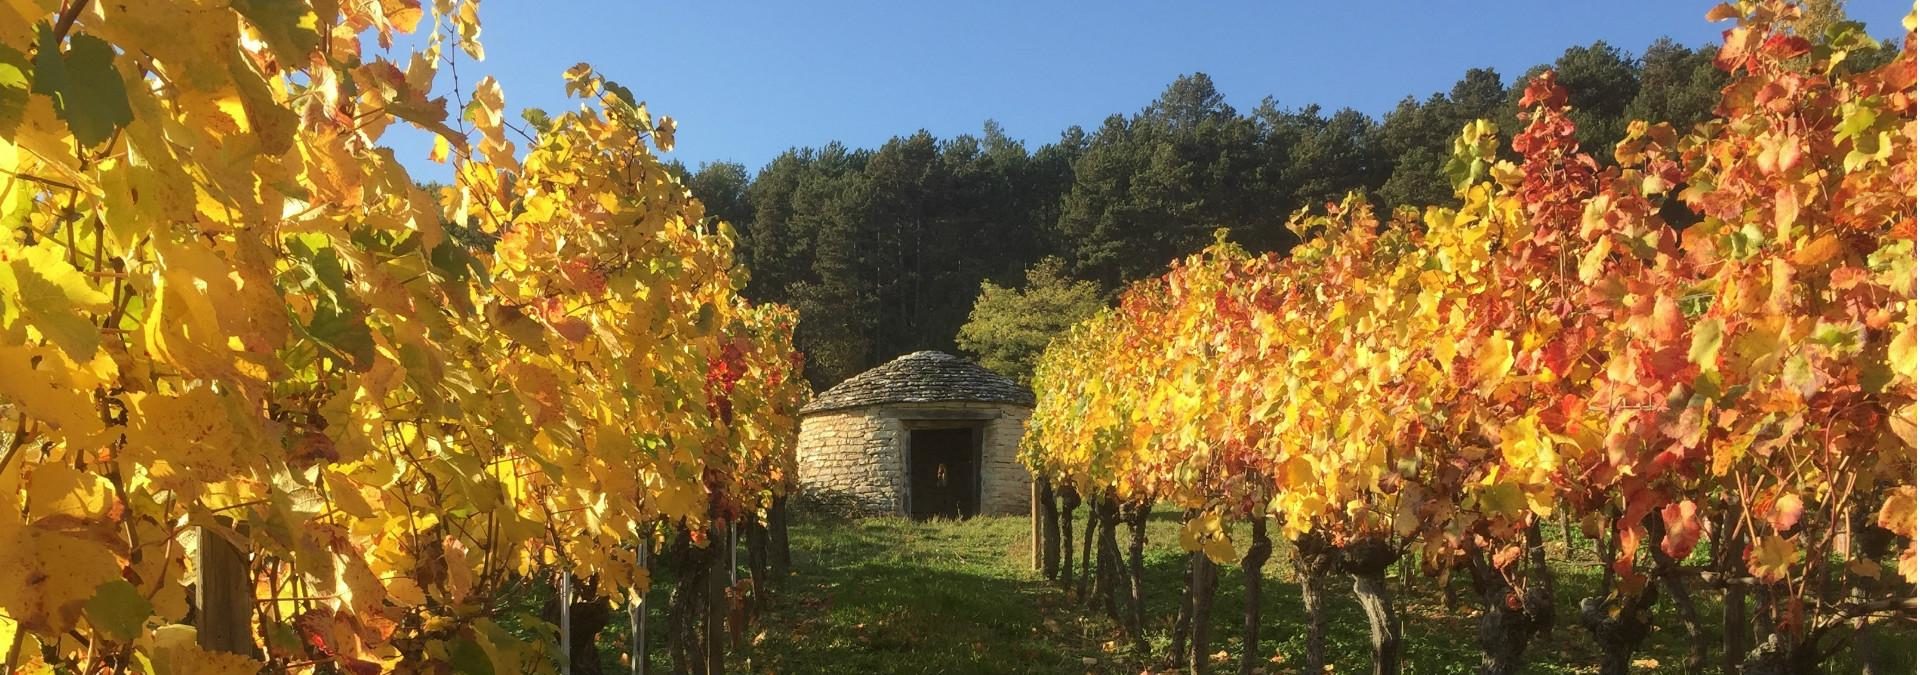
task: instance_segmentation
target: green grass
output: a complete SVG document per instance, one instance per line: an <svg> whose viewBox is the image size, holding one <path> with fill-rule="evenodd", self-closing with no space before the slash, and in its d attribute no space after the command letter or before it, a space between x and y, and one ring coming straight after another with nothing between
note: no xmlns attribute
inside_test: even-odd
<svg viewBox="0 0 1920 675"><path fill-rule="evenodd" d="M729 673L1132 673L1172 671L1164 662L1184 571L1184 557L1178 548L1178 514L1165 511L1151 519L1146 557L1149 651L1138 653L1098 609L1085 608L1029 569L1028 522L1024 517L985 517L962 521L915 522L904 519L799 519L792 528L793 576L747 633L748 646L735 652ZM1407 674L1472 673L1478 665L1477 614L1464 579L1458 579L1460 606L1447 610L1437 580L1421 576L1402 581L1395 570L1391 585L1405 626ZM1548 533L1548 549L1555 562L1558 627L1529 646L1530 674L1595 673L1598 653L1575 616L1579 598L1592 592L1599 571L1590 543L1576 535L1570 556L1556 531ZM1264 574L1262 651L1270 658L1267 673L1298 673L1303 642L1299 587L1292 577L1284 545L1279 545ZM1329 616L1328 651L1336 673L1364 672L1370 664L1365 619L1345 580L1331 578L1322 589ZM1212 620L1214 650L1226 654L1215 671L1234 672L1240 651L1241 576L1237 567L1222 567ZM1664 604L1657 611L1655 630L1638 655L1648 673L1679 672L1687 636ZM1855 656L1884 659L1889 672L1914 672L1914 630L1881 629L1871 656L1844 651L1827 667L1830 673L1858 672ZM621 672L627 633L625 612L618 612L602 636L600 655L605 672ZM664 588L656 587L650 642L654 645L653 672L671 672L664 653ZM1696 595L1717 660L1719 610L1715 594ZM1245 541L1243 525L1235 541Z"/></svg>

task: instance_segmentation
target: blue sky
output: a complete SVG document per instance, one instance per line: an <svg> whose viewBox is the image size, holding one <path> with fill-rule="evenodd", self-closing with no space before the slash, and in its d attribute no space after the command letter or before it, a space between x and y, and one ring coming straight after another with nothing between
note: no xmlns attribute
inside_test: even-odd
<svg viewBox="0 0 1920 675"><path fill-rule="evenodd" d="M459 64L464 83L490 72L501 81L510 108L564 109L561 72L583 60L634 91L655 112L679 121L678 148L669 156L693 165L712 160L738 161L754 171L784 149L837 141L866 148L923 128L943 137L978 131L989 117L1034 149L1071 125L1096 126L1106 115L1140 110L1178 75L1201 70L1211 75L1230 104L1245 111L1269 95L1288 108L1316 103L1379 115L1409 94L1422 96L1449 88L1468 67L1493 67L1509 80L1531 65L1551 61L1569 46L1602 40L1636 53L1663 34L1690 45L1716 43L1726 24L1709 24L1702 18L1713 3L1675 0L1386 2L1073 2L1038 0L714 2L492 0L480 4L487 60ZM1897 0L1852 0L1848 11L1880 38L1896 37L1910 4ZM448 168L428 162L425 136L395 128L386 139L418 178L445 180Z"/></svg>

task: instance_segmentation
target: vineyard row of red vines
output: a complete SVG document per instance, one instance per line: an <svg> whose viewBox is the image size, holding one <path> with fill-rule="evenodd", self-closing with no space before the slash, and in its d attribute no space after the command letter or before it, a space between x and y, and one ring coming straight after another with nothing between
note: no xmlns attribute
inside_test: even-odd
<svg viewBox="0 0 1920 675"><path fill-rule="evenodd" d="M1484 120L1465 127L1445 168L1458 200L1445 206L1394 209L1385 217L1359 196L1292 219L1302 242L1287 255L1252 256L1224 241L1125 291L1118 305L1055 340L1036 371L1037 405L1022 452L1041 484L1045 573L1094 597L1142 646L1141 554L1147 512L1160 503L1186 512L1181 544L1192 554L1172 648L1196 672L1210 659L1207 621L1218 565L1240 563L1249 591L1240 672L1262 667L1257 593L1275 536L1290 544L1306 596L1306 673L1325 666L1324 617L1313 579L1347 575L1371 625L1374 673L1400 673L1403 649L1388 569L1406 558L1434 576L1467 575L1478 596L1483 673L1520 672L1528 644L1561 619L1577 620L1597 643L1603 673L1625 673L1664 602L1689 636L1688 670L1702 672L1715 657L1698 596L1718 593L1722 610L1720 667L1727 673L1810 673L1857 634L1889 621L1912 622L1915 596L1915 19L1897 56L1861 66L1856 52L1874 45L1855 22L1821 35L1795 34L1795 6L1772 0L1746 0L1714 9L1709 20L1735 19L1716 60L1731 75L1713 119L1687 131L1636 121L1606 158L1577 147L1567 95L1551 71L1530 79L1521 102L1524 129L1504 144ZM1599 542L1605 569L1572 616L1556 607L1541 522L1558 512ZM1072 514L1084 502L1090 510L1076 574ZM1116 541L1120 523L1133 525L1131 556Z"/></svg>

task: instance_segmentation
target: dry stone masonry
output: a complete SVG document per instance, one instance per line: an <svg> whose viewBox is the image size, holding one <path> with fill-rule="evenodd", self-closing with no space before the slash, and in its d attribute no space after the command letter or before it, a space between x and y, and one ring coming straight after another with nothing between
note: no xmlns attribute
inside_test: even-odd
<svg viewBox="0 0 1920 675"><path fill-rule="evenodd" d="M1034 400L1031 390L964 359L939 352L926 351L909 354L847 380L819 396L803 410L798 451L800 487L827 499L850 503L868 514L906 514L910 503L912 439L916 430L972 429L977 440L977 510L983 514L1022 514L1028 512L1030 476L1017 460L1017 448Z"/></svg>

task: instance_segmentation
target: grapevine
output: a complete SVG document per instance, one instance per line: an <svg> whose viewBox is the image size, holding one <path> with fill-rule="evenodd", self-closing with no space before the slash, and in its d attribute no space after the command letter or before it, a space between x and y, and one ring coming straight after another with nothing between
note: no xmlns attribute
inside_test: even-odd
<svg viewBox="0 0 1920 675"><path fill-rule="evenodd" d="M1213 565L1264 558L1264 520L1277 519L1304 576L1349 573L1372 625L1376 673L1400 670L1398 621L1383 571L1409 552L1433 575L1469 574L1482 599L1483 671L1517 672L1529 641L1557 621L1540 523L1556 511L1571 512L1606 550L1607 570L1576 616L1600 643L1603 672L1625 672L1659 602L1670 602L1694 640L1690 667L1706 665L1695 593L1718 590L1735 613L1752 597L1762 634L1726 643L1729 662L1751 672L1805 672L1845 643L1837 636L1911 609L1914 550L1914 40L1887 63L1856 69L1848 54L1873 46L1857 24L1843 23L1820 37L1795 34L1796 7L1780 2L1744 2L1714 9L1711 20L1736 19L1718 61L1732 75L1714 119L1691 130L1636 121L1604 162L1578 145L1566 93L1550 71L1528 81L1510 155L1486 120L1466 125L1447 167L1455 204L1380 213L1360 195L1291 221L1305 241L1286 256L1250 256L1224 241L1125 291L1117 308L1058 338L1036 368L1037 406L1023 452L1036 475L1083 493L1142 504L1170 501L1189 515L1181 543L1196 556L1187 601L1204 618ZM1308 669L1318 669L1318 607L1309 597ZM1193 624L1190 659L1204 669L1205 626ZM1253 542L1234 542L1224 523L1251 521ZM1257 615L1249 614L1246 644L1257 642Z"/></svg>
<svg viewBox="0 0 1920 675"><path fill-rule="evenodd" d="M795 412L806 391L791 344L792 312L740 299L728 228L712 222L654 154L671 148L673 125L583 64L566 73L566 89L581 105L531 135L509 126L499 83L481 78L457 117L429 91L455 48L474 60L483 56L474 2L248 3L202 7L170 2L9 3L0 16L0 345L0 417L6 418L0 492L10 502L0 520L0 659L10 668L187 672L462 670L513 670L543 647L510 635L496 619L510 587L555 570L593 581L602 597L618 598L649 585L635 550L686 535L708 550L715 525L762 519L788 489ZM434 160L453 162L456 183L435 195L415 183L380 139L396 123L434 134ZM208 551L236 551L244 628L236 637L209 635ZM422 50L388 59L396 34L426 32ZM477 230L491 247L461 245L448 234Z"/></svg>

